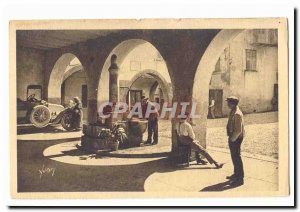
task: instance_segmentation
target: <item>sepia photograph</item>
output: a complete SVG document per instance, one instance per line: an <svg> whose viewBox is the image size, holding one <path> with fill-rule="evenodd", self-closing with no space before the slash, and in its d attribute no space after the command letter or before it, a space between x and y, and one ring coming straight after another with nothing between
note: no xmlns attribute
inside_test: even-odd
<svg viewBox="0 0 300 212"><path fill-rule="evenodd" d="M10 118L11 194L13 199L94 198L220 197L263 197L286 196L290 195L289 178L288 98L288 31L286 18L266 18L242 19L196 19L58 20L10 21Z"/></svg>

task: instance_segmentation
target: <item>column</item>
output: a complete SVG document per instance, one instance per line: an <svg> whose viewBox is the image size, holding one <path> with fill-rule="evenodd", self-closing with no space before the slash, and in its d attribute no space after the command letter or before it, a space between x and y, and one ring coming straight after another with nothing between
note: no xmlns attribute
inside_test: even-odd
<svg viewBox="0 0 300 212"><path fill-rule="evenodd" d="M119 68L116 62L117 58L117 57L114 53L111 57L111 64L108 70L109 72L109 102L111 102L113 104L112 109L112 111L114 111L114 107L119 100L119 87L118 80ZM111 128L112 126L113 118L111 113L110 119L109 117L107 124L108 125L107 127Z"/></svg>
<svg viewBox="0 0 300 212"><path fill-rule="evenodd" d="M108 70L109 72L109 101L113 103L114 106L118 101L119 97L118 74L119 70L119 68L116 62L117 58L117 57L114 53L111 57L111 64Z"/></svg>

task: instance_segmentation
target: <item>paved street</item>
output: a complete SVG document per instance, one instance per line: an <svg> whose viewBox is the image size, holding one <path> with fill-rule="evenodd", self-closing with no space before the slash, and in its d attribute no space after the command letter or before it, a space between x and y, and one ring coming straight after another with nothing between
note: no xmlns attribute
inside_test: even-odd
<svg viewBox="0 0 300 212"><path fill-rule="evenodd" d="M277 113L251 114L245 117L247 137L243 146L243 157L245 168L245 185L235 188L227 187L225 181L225 176L231 174L232 169L224 128L227 119L208 120L208 151L218 160L225 163L224 167L218 170L208 165L204 166L192 165L188 168L175 166L168 157L171 149L170 131L170 121L160 121L159 144L155 146L145 146L122 150L105 155L89 154L76 148L76 144L80 143L80 133L69 133L56 128L51 128L31 134L24 132L18 136L18 190L22 192L35 191L130 191L197 191L250 192L259 189L263 191L275 191L278 185L277 142ZM264 172L256 172L262 168ZM188 180L174 180L183 178ZM45 136L50 139L44 140Z"/></svg>
<svg viewBox="0 0 300 212"><path fill-rule="evenodd" d="M244 116L245 122L245 127L246 135L242 147L242 151L251 154L258 155L262 155L278 159L278 112L271 112L269 113L247 114ZM227 148L226 129L226 125L227 119L216 119L214 120L208 120L207 141L208 146L223 148Z"/></svg>
<svg viewBox="0 0 300 212"><path fill-rule="evenodd" d="M242 148L242 152L245 152L251 154L255 157L255 155L261 155L278 159L278 112L270 112L268 113L246 114L244 118L245 118L245 126L246 136L243 142ZM222 118L220 119L209 119L207 125L207 146L209 147L228 148L227 138L226 131L227 118ZM160 120L159 125L159 137L171 138L171 125L170 121Z"/></svg>

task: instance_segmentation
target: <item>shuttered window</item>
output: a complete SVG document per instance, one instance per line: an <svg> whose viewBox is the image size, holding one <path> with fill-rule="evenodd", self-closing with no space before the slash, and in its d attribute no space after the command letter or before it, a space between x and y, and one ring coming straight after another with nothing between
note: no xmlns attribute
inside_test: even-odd
<svg viewBox="0 0 300 212"><path fill-rule="evenodd" d="M257 57L256 50L254 50L246 49L246 70L251 71L256 71L256 65Z"/></svg>

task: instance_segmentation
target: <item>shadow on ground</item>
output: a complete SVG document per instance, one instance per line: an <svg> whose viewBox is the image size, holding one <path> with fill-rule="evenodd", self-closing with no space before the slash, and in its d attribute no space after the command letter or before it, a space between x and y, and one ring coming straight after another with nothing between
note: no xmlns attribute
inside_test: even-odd
<svg viewBox="0 0 300 212"><path fill-rule="evenodd" d="M110 151L100 153L98 154L89 153L83 150L79 149L71 149L73 150L61 151L61 154L54 155L48 156L43 156L50 159L57 157L68 156L74 156L81 157L85 156L85 158L89 158L87 157L98 159L106 157L125 158L157 158L168 157L170 156L170 152L166 152L150 153L143 153L139 154L133 153L122 153L108 152Z"/></svg>
<svg viewBox="0 0 300 212"><path fill-rule="evenodd" d="M242 185L232 185L231 186L230 181L227 181L223 182L209 186L206 187L200 190L200 192L207 191L223 191L235 188L240 186Z"/></svg>
<svg viewBox="0 0 300 212"><path fill-rule="evenodd" d="M17 147L18 161L18 192L63 192L96 191L144 191L144 184L146 179L155 172L170 172L179 169L169 164L170 160L167 158L161 158L153 161L130 165L102 166L85 166L61 163L50 159L43 155L43 151L50 146L61 143L61 141L54 141L34 142L29 141L25 142L18 142ZM75 148L74 150L62 152L62 155L80 156L84 160L88 154ZM164 154L157 154L156 157L167 156ZM89 157L100 157L96 159L101 159L101 156L92 156ZM130 155L124 155L124 157L128 157ZM140 155L136 155L132 157L137 157Z"/></svg>
<svg viewBox="0 0 300 212"><path fill-rule="evenodd" d="M26 134L43 133L50 133L48 134L57 133L67 133L69 132L65 130L58 125L54 126L49 125L43 128L37 128L33 126L20 127L19 125L17 128L17 134L20 135Z"/></svg>

